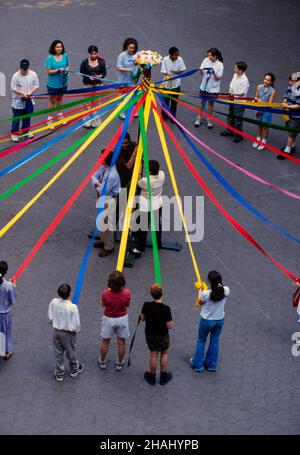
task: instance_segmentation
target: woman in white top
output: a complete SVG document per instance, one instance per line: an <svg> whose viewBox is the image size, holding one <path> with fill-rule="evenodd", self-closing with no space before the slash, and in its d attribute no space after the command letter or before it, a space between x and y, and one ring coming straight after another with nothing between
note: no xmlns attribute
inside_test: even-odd
<svg viewBox="0 0 300 455"><path fill-rule="evenodd" d="M156 228L156 235L158 248L161 248L162 214L162 202L163 204L162 192L165 179L165 175L163 171L159 170L159 163L155 160L149 160L151 195L151 205L154 215L155 225L158 230ZM147 238L148 228L150 225L150 200L147 183L147 178L143 177L138 181L138 185L141 190L141 195L139 200L140 204L140 227L137 233L137 247L132 250L132 251L136 258L140 257L143 251L145 251Z"/></svg>
<svg viewBox="0 0 300 455"><path fill-rule="evenodd" d="M199 302L201 306L201 315L197 342L194 356L190 360L190 365L193 370L200 373L206 369L211 372L215 372L217 370L217 366L219 347L219 339L224 323L224 318L225 314L224 309L227 298L230 293L229 287L223 286L221 274L216 271L210 271L208 275L208 281L212 290L202 291L199 292ZM210 343L205 357L204 358L206 340L210 333Z"/></svg>
<svg viewBox="0 0 300 455"><path fill-rule="evenodd" d="M204 95L212 97L220 92L220 81L223 75L224 68L223 63L223 58L221 53L217 48L212 48L207 51L207 57L203 60L199 69L202 76L202 81L200 87L200 91L201 103L200 108L203 112L206 102L208 102L208 115L212 116L213 112L213 102L207 100L210 98L202 98L206 96ZM196 118L194 125L195 127L199 127L201 123L201 117L199 114ZM213 124L211 120L207 118L207 126L209 129L213 128Z"/></svg>

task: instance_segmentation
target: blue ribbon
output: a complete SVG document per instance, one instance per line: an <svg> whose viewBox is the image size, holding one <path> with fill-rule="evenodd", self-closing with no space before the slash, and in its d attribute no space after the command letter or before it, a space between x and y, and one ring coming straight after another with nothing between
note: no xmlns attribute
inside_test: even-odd
<svg viewBox="0 0 300 455"><path fill-rule="evenodd" d="M179 75L173 77L166 80L162 80L154 83L155 86L165 82L167 82L180 78L184 78L189 76L193 74L198 71L199 71L199 68L191 70L190 70Z"/></svg>
<svg viewBox="0 0 300 455"><path fill-rule="evenodd" d="M98 86L85 88L79 89L66 90L63 94L79 94L84 93L97 92L105 90L112 88L123 88L128 86L132 86L132 84L123 82L118 82L120 83L116 83L104 86ZM31 95L31 97L44 96L49 95L48 91L46 93Z"/></svg>
<svg viewBox="0 0 300 455"><path fill-rule="evenodd" d="M51 140L46 144L22 158L12 165L0 171L0 178L7 174L12 172L28 162L37 156L41 154L50 148L58 142L71 134L75 131L81 128L88 120L82 120L77 124L55 138ZM101 110L101 115L112 109L116 103L120 103L121 101L126 95L124 95L123 98L116 101L112 103L108 106ZM99 116L99 113L94 113L88 116L88 119L91 120L94 118Z"/></svg>
<svg viewBox="0 0 300 455"><path fill-rule="evenodd" d="M95 237L98 231L97 226L93 230L92 237L89 243L85 254L81 264L76 283L73 299L72 298L73 303L77 305L79 300L85 276L87 265L89 258L90 254L92 250ZM126 114L120 139L119 140L113 153L111 167L114 166L119 156L125 136L129 126L130 117L134 106L131 106L128 110ZM104 205L105 201L107 184L109 176L109 172L108 175L101 190L100 200L98 213L96 218L97 220L104 210Z"/></svg>
<svg viewBox="0 0 300 455"><path fill-rule="evenodd" d="M189 144L193 150L196 154L201 160L206 167L221 184L235 199L249 211L254 215L270 225L279 232L287 238L295 243L300 244L300 240L293 236L288 233L280 227L275 224L264 215L255 208L245 199L231 186L227 180L222 177L219 173L209 162L202 154L192 142L185 132L176 124L180 132ZM160 95L158 95L160 99L163 103L164 107L170 112L163 99Z"/></svg>

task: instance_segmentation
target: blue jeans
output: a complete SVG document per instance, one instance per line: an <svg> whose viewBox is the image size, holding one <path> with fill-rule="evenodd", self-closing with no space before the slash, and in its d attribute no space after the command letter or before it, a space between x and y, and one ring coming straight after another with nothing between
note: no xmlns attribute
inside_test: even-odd
<svg viewBox="0 0 300 455"><path fill-rule="evenodd" d="M224 319L220 320L206 320L201 317L199 326L198 341L197 339L196 350L192 361L196 369L201 369L204 367L210 369L217 370L217 365L219 349L219 339L224 323ZM210 341L208 349L204 360L205 343L210 332Z"/></svg>
<svg viewBox="0 0 300 455"><path fill-rule="evenodd" d="M13 113L13 117L16 117L31 113L33 112L34 108L33 103L30 100L26 101L25 109L18 109L12 108ZM31 121L31 117L27 117L27 118L22 119L22 130L24 129L23 133L21 134L25 134L28 133L30 126ZM19 127L20 125L20 119L13 119L12 123L11 132L13 134L17 133L20 129Z"/></svg>

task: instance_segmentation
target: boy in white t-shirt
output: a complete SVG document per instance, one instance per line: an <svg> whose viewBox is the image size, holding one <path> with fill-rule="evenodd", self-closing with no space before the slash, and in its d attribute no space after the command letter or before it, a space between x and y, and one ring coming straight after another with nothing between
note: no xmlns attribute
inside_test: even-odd
<svg viewBox="0 0 300 455"><path fill-rule="evenodd" d="M247 62L240 61L235 64L234 69L234 75L230 84L229 90L229 94L238 97L246 97L248 93L249 87L249 82L245 72L247 68ZM231 126L238 130L243 131L243 123L242 119L244 112L245 108L244 107L233 104L229 106L229 111L227 119L227 123ZM238 143L244 138L237 133L234 133L231 129L227 129L221 132L221 136L233 136L233 143Z"/></svg>
<svg viewBox="0 0 300 455"><path fill-rule="evenodd" d="M168 79L171 79L183 73L186 69L184 62L182 58L179 54L179 50L175 47L171 47L169 50L169 55L163 58L161 72L164 76L164 87L166 90L174 92L173 99L168 98L164 98L165 102L170 109L172 115L176 118L177 107L177 103L175 99L178 99L179 95L175 94L180 92L181 82L181 78L178 78L168 81ZM168 120L168 115L162 110L162 115L165 120Z"/></svg>

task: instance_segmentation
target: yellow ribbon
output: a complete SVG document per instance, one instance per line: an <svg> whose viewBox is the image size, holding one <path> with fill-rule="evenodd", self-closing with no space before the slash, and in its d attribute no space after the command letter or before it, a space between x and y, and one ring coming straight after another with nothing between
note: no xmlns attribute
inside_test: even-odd
<svg viewBox="0 0 300 455"><path fill-rule="evenodd" d="M162 125L159 116L154 109L152 111L154 116L160 140L166 161L172 184L179 210L182 220L186 236L189 249L197 280L195 284L195 288L203 290L207 289L207 285L202 281L197 263L194 252L192 247L188 230L186 224L185 220L178 188L170 157ZM150 95L155 106L157 106L153 93L150 94ZM197 298L196 305L200 304L199 303Z"/></svg>
<svg viewBox="0 0 300 455"><path fill-rule="evenodd" d="M87 140L69 160L65 164L49 181L19 212L0 230L0 238L15 224L44 193L47 189L51 187L56 181L84 151L91 143L106 127L114 118L123 107L130 99L133 96L134 92L131 92L123 101L103 122L93 133Z"/></svg>
<svg viewBox="0 0 300 455"><path fill-rule="evenodd" d="M143 151L141 138L139 138L138 148L134 166L130 188L129 193L128 200L125 212L124 220L122 229L122 233L116 270L122 272L124 265L125 258L130 225L130 221L132 213L134 198L136 193L136 189L138 181L139 172L141 164L142 156ZM147 132L149 119L151 103L151 99L148 93L146 98L144 115L145 119L145 127Z"/></svg>

